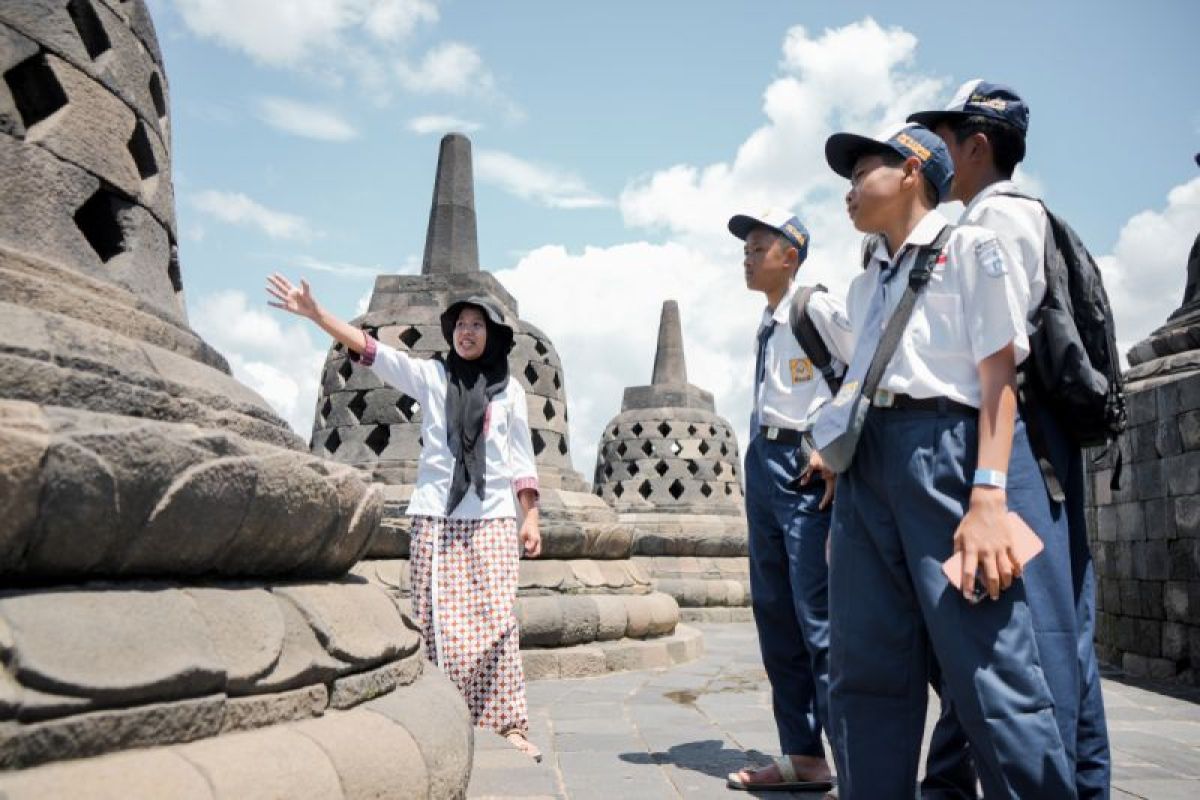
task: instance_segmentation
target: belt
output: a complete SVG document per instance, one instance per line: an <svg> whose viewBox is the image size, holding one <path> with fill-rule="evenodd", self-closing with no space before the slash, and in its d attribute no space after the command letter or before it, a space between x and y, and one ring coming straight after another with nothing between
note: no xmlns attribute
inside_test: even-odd
<svg viewBox="0 0 1200 800"><path fill-rule="evenodd" d="M871 406L885 410L908 410L933 411L941 413L952 412L974 416L978 414L978 409L968 405L943 396L927 398L916 398L903 394L896 394L883 389L877 390Z"/></svg>
<svg viewBox="0 0 1200 800"><path fill-rule="evenodd" d="M777 442L790 445L798 445L802 443L805 432L798 430L773 426L760 426L760 432L768 441Z"/></svg>

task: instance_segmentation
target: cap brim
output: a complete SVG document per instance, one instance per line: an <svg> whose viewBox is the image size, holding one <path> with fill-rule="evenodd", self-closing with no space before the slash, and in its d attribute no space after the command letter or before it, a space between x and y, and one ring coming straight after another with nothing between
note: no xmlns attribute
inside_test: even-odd
<svg viewBox="0 0 1200 800"><path fill-rule="evenodd" d="M965 118L973 115L962 111L935 110L915 113L909 116L906 121L910 123L914 123L919 124L931 131L935 131L937 126L945 122L958 118Z"/></svg>
<svg viewBox="0 0 1200 800"><path fill-rule="evenodd" d="M452 344L452 332L456 321L463 307L468 306L480 309L490 323L506 331L510 337L515 336L515 330L490 303L482 302L476 297L456 299L439 315L444 338Z"/></svg>
<svg viewBox="0 0 1200 800"><path fill-rule="evenodd" d="M891 145L865 136L849 133L839 133L830 136L825 145L825 153L827 162L834 172L845 178L850 179L856 162L865 154L897 152Z"/></svg>
<svg viewBox="0 0 1200 800"><path fill-rule="evenodd" d="M730 218L727 226L730 233L744 241L753 229L760 226L775 229L774 227L754 217L746 215L736 215Z"/></svg>

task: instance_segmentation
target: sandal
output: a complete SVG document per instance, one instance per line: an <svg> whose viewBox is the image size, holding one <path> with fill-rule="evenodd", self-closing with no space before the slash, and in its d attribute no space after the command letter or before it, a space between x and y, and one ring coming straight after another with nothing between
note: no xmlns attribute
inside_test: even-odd
<svg viewBox="0 0 1200 800"><path fill-rule="evenodd" d="M779 772L780 780L775 782L769 782L747 781L740 777L738 773L729 773L727 777L727 786L732 789L747 791L771 791L776 790L799 791L829 790L833 788L834 784L833 780L827 779L811 781L798 779L791 757L785 756L773 758L773 762ZM759 770L742 770L748 772L753 772Z"/></svg>
<svg viewBox="0 0 1200 800"><path fill-rule="evenodd" d="M501 735L518 750L528 756L536 762L540 763L542 760L542 753L528 738L524 733L518 730L513 730Z"/></svg>

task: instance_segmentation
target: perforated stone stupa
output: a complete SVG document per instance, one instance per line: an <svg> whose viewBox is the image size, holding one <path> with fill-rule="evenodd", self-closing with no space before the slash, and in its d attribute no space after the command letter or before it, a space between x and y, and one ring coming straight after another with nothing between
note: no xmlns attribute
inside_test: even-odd
<svg viewBox="0 0 1200 800"><path fill-rule="evenodd" d="M680 605L684 620L724 621L749 619L748 544L736 437L728 422L716 414L712 394L688 383L679 309L676 301L667 300L662 307L651 385L625 388L621 412L606 425L598 449L593 491L617 509L620 519L634 527L634 561L647 567L657 588L672 595Z"/></svg>
<svg viewBox="0 0 1200 800"><path fill-rule="evenodd" d="M242 798L262 795L337 798L448 796L465 793L473 735L465 705L448 679L424 664L418 636L389 593L347 573L378 528L383 498L355 469L314 457L259 396L233 379L225 359L187 327L171 185L168 87L153 27L143 0L25 0L0 3L0 523L0 795L6 798L98 797Z"/></svg>
<svg viewBox="0 0 1200 800"><path fill-rule="evenodd" d="M367 312L353 322L385 342L422 358L447 350L439 325L440 312L455 298L478 293L491 297L517 324L509 371L524 385L541 490L542 558L522 561L517 608L526 670L529 677L588 675L618 669L667 665L699 654L700 634L690 629L676 630L680 609L670 596L654 591L644 570L629 559L634 533L607 504L589 492L587 483L572 467L569 456L568 413L561 361L546 335L518 315L518 302L492 275L479 267L470 141L464 136L450 133L441 142L421 275L378 276ZM403 514L413 489L420 448L420 408L413 398L382 384L370 370L350 362L341 346L332 347L324 368L311 445L313 453L364 469L385 486L384 525L356 572L407 596L409 520Z"/></svg>

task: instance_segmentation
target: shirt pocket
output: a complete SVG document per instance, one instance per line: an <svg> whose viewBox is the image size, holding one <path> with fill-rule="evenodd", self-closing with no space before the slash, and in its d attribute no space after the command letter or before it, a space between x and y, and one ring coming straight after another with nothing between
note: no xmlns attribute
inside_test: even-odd
<svg viewBox="0 0 1200 800"><path fill-rule="evenodd" d="M921 315L914 314L914 336L917 341L934 349L943 350L970 349L965 339L961 295L951 293L925 292L921 298Z"/></svg>

